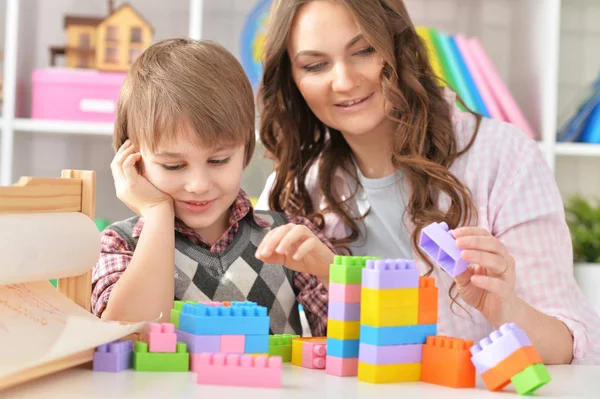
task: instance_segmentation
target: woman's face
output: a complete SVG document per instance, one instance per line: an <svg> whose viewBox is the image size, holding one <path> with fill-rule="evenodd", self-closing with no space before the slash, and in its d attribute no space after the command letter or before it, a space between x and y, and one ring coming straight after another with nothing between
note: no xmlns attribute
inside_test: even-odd
<svg viewBox="0 0 600 399"><path fill-rule="evenodd" d="M332 1L313 1L301 6L294 20L287 49L290 58L293 78L302 95L314 114L326 125L340 131L345 135L362 135L371 132L386 120L385 111L385 100L381 91L380 78L383 62L375 50L362 35L352 16L344 6Z"/></svg>

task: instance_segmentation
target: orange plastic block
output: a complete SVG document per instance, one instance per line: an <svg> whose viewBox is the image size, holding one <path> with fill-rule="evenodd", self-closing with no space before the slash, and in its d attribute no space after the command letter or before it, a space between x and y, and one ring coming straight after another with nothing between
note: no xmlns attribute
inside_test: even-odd
<svg viewBox="0 0 600 399"><path fill-rule="evenodd" d="M429 336L422 348L422 360L421 381L454 388L471 388L475 387L476 371L471 359L470 347L472 346L474 341L440 336Z"/></svg>
<svg viewBox="0 0 600 399"><path fill-rule="evenodd" d="M435 279L430 277L420 276L419 281L418 324L436 324L438 316L438 289L435 285Z"/></svg>
<svg viewBox="0 0 600 399"><path fill-rule="evenodd" d="M531 365L542 363L542 359L541 358L533 346L526 346L518 349L495 366L481 374L481 377L489 390L494 391L500 390L510 383L512 377Z"/></svg>

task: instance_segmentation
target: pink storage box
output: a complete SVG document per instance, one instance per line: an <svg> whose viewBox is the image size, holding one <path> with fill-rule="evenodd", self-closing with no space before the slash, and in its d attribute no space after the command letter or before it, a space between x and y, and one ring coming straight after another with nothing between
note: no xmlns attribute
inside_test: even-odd
<svg viewBox="0 0 600 399"><path fill-rule="evenodd" d="M125 73L100 72L92 69L48 68L35 70L32 75L32 119L44 119L91 122L106 122L113 123L115 118L118 95L125 77Z"/></svg>

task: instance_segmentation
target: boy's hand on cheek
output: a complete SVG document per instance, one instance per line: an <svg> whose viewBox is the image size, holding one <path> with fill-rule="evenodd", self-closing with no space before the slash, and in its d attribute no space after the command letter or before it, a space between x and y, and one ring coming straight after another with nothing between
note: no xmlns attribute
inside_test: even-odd
<svg viewBox="0 0 600 399"><path fill-rule="evenodd" d="M318 277L323 281L328 281L329 267L333 262L335 254L313 234L309 228L303 225L298 225L290 223L272 230L267 234L258 247L255 254L256 258L266 263L283 265L288 268L297 272L312 274Z"/></svg>
<svg viewBox="0 0 600 399"><path fill-rule="evenodd" d="M136 168L136 163L141 161L141 154L135 150L128 139L120 148L117 152L111 164L111 170L113 175L117 197L134 212L142 217L146 218L149 212L161 207L168 209L173 213L173 202L170 196L159 190L140 174Z"/></svg>

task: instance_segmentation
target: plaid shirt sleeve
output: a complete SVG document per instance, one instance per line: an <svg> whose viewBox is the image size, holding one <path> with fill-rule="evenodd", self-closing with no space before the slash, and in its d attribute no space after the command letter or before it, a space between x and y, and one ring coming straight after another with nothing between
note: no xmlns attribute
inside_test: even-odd
<svg viewBox="0 0 600 399"><path fill-rule="evenodd" d="M299 291L297 299L304 309L313 337L320 337L326 336L327 332L328 296L328 290L320 279L313 275L306 273L300 273L296 272L294 275L294 285ZM322 232L314 226L314 224L304 217L296 216L292 217L288 215L288 222L290 223L307 226L332 252L336 253L336 250Z"/></svg>
<svg viewBox="0 0 600 399"><path fill-rule="evenodd" d="M91 302L93 314L100 317L105 309L107 304L113 287L125 270L133 256L133 250L123 238L115 231L108 228L101 233L101 253L92 273L92 295Z"/></svg>

